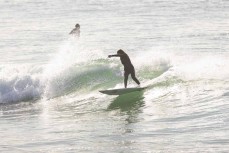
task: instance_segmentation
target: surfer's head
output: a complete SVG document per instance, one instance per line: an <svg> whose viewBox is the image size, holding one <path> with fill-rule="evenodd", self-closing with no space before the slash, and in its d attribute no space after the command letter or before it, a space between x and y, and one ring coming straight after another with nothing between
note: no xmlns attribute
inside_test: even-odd
<svg viewBox="0 0 229 153"><path fill-rule="evenodd" d="M125 54L125 52L121 49L120 48L117 52L117 54Z"/></svg>
<svg viewBox="0 0 229 153"><path fill-rule="evenodd" d="M80 28L80 25L78 23L74 26L77 28Z"/></svg>

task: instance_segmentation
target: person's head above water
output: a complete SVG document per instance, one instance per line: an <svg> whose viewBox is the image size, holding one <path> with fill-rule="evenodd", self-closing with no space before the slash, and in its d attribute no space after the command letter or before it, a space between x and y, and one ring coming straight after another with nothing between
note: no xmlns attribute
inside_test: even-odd
<svg viewBox="0 0 229 153"><path fill-rule="evenodd" d="M125 54L125 52L121 49L120 48L117 52L117 54Z"/></svg>
<svg viewBox="0 0 229 153"><path fill-rule="evenodd" d="M77 28L80 28L80 25L78 23L74 26Z"/></svg>

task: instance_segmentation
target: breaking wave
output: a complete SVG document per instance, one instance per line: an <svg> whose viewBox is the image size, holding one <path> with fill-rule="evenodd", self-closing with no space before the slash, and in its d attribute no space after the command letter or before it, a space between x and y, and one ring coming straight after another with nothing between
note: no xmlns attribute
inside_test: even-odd
<svg viewBox="0 0 229 153"><path fill-rule="evenodd" d="M96 50L85 48L83 44L70 40L66 40L61 46L59 50L49 63L40 66L34 65L22 65L18 66L10 65L5 65L0 68L0 103L7 103L36 100L42 98L48 98L48 99L73 93L81 93L85 94L102 89L111 88L117 86L123 86L123 68L118 59L107 59L107 55L110 54L100 50ZM127 51L136 69L136 76L140 79L142 86L151 86L152 88L156 86L166 86L177 83L199 81L208 82L209 80L228 81L229 75L228 69L229 65L226 61L229 58L222 55L216 55L212 53L200 53L184 54L173 52L162 51L162 52L152 49L143 53L145 54L135 53ZM134 82L129 79L129 86L135 86Z"/></svg>

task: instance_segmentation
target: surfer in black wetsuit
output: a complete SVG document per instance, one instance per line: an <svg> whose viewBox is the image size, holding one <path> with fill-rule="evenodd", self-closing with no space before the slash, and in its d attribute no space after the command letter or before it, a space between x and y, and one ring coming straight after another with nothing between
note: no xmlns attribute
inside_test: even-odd
<svg viewBox="0 0 229 153"><path fill-rule="evenodd" d="M124 82L125 88L127 87L127 83L129 74L131 74L132 79L139 85L140 85L140 82L138 80L135 76L135 71L134 67L131 62L129 57L124 51L120 49L120 50L117 51L117 54L113 55L110 55L108 56L109 58L114 57L120 57L121 63L123 64L124 68Z"/></svg>

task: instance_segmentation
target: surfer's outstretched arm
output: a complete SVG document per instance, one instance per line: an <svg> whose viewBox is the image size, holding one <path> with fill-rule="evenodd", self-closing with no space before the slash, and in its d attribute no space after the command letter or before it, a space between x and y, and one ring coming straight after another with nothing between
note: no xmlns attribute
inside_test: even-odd
<svg viewBox="0 0 229 153"><path fill-rule="evenodd" d="M124 55L122 54L116 54L114 55L108 55L108 58L115 57L120 57Z"/></svg>
<svg viewBox="0 0 229 153"><path fill-rule="evenodd" d="M108 58L115 57L121 57L117 54L113 55L108 55Z"/></svg>

